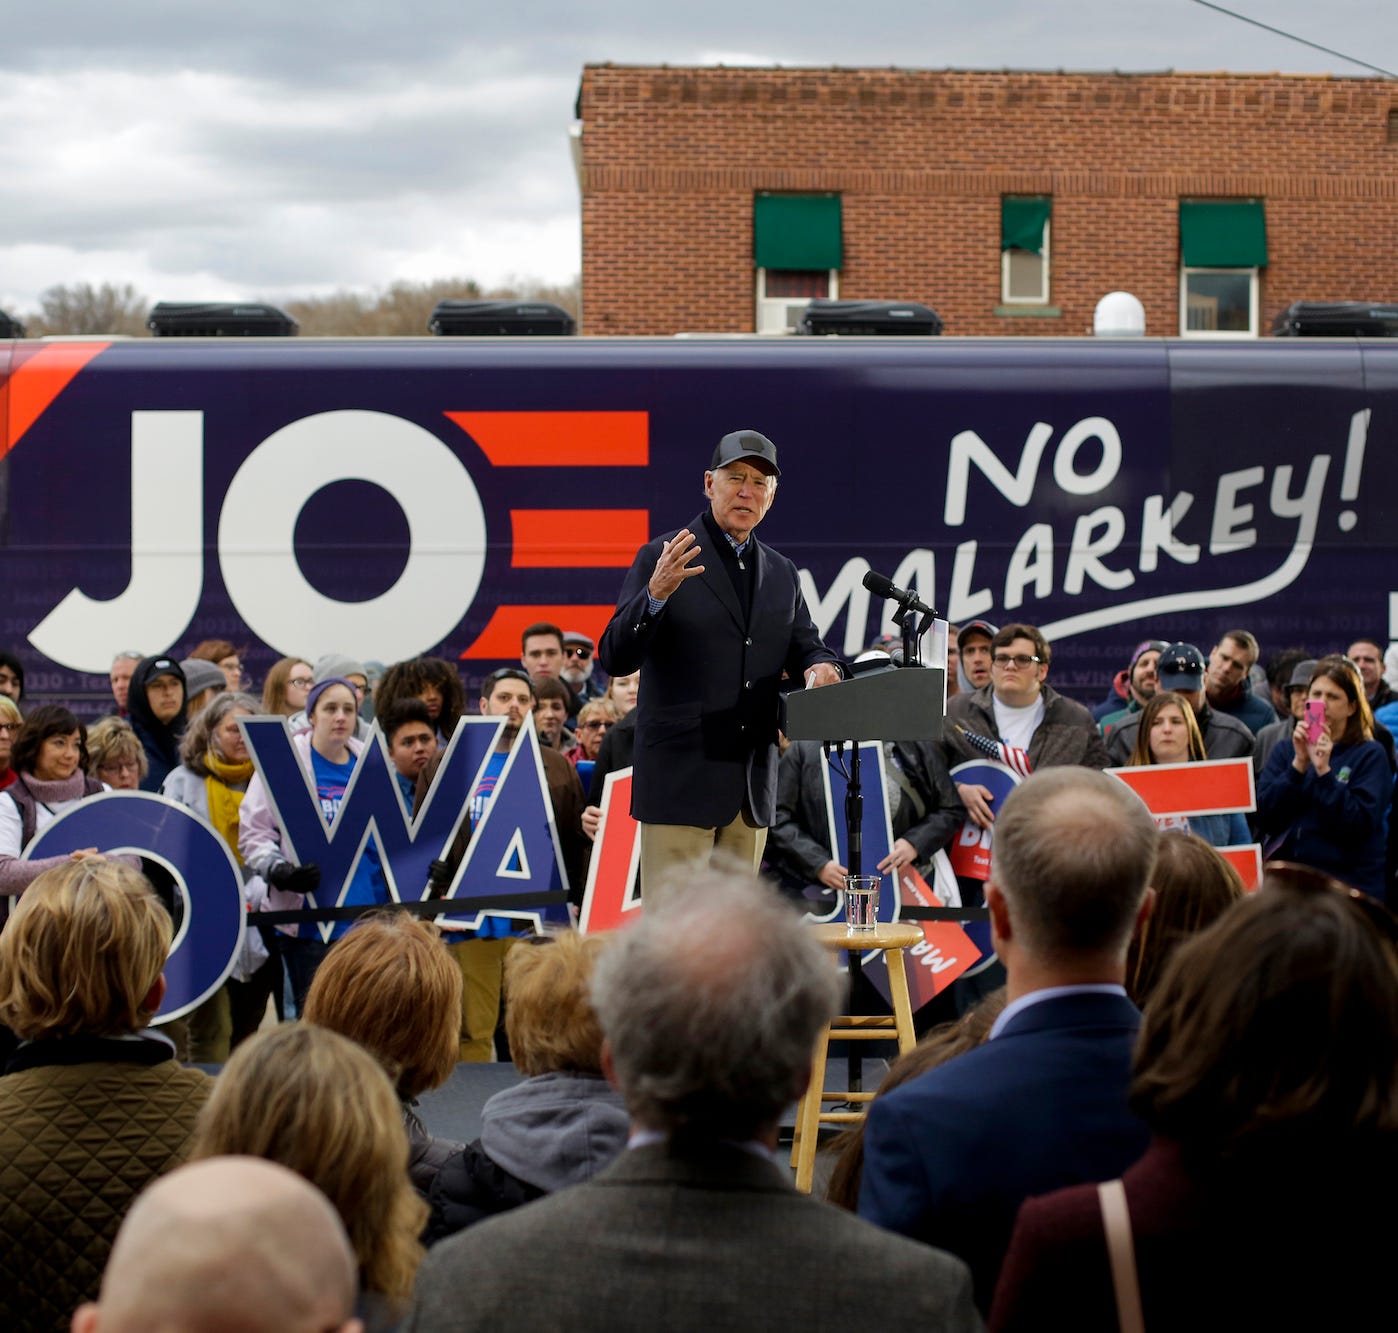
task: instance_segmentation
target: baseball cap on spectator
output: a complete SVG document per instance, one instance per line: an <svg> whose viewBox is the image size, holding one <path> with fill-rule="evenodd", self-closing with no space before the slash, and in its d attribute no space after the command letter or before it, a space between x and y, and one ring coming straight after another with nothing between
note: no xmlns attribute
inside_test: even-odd
<svg viewBox="0 0 1398 1333"><path fill-rule="evenodd" d="M576 646L586 648L591 655L596 652L595 640L585 634L577 631L565 631L563 635L563 643L565 650L570 646Z"/></svg>
<svg viewBox="0 0 1398 1333"><path fill-rule="evenodd" d="M1206 663L1199 648L1191 644L1180 642L1168 645L1162 651L1156 665L1156 670L1159 688L1165 691L1196 691L1202 689Z"/></svg>
<svg viewBox="0 0 1398 1333"><path fill-rule="evenodd" d="M1286 689L1309 688L1311 677L1319 662L1314 659L1309 659L1296 663Z"/></svg>
<svg viewBox="0 0 1398 1333"><path fill-rule="evenodd" d="M775 477L780 477L775 445L765 436L755 430L741 430L724 435L714 451L710 471L738 461L755 460L763 464L762 470Z"/></svg>
<svg viewBox="0 0 1398 1333"><path fill-rule="evenodd" d="M180 665L184 673L187 698L192 699L207 689L227 690L227 680L223 671L215 662L192 658L181 661Z"/></svg>
<svg viewBox="0 0 1398 1333"><path fill-rule="evenodd" d="M958 644L964 643L967 636L974 633L983 635L992 641L999 631L998 627L989 622L982 619L977 619L968 622L960 627L958 637Z"/></svg>

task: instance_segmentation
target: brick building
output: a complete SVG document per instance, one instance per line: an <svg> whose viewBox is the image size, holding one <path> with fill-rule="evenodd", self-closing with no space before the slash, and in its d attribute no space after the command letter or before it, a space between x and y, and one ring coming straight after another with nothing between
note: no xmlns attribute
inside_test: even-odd
<svg viewBox="0 0 1398 1333"><path fill-rule="evenodd" d="M1141 298L1150 335L1255 336L1292 300L1398 300L1398 86L1378 79L1269 74L1081 73L825 69L623 67L590 64L583 72L579 96L583 322L587 334L781 331L811 296L924 301L939 311L949 335L1083 334L1101 295L1122 288Z"/></svg>

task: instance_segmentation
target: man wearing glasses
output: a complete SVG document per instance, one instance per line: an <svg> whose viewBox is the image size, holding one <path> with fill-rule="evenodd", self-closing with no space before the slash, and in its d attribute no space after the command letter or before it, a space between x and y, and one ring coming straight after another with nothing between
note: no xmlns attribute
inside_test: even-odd
<svg viewBox="0 0 1398 1333"><path fill-rule="evenodd" d="M1035 626L1010 623L992 637L991 683L973 692L959 694L948 702L943 742L949 766L988 756L986 747L970 740L968 732L1026 754L1030 770L1072 764L1100 770L1110 765L1105 746L1090 712L1082 705L1059 694L1045 683L1051 658L1050 646ZM990 791L980 784L960 783L957 787L972 822L987 829L995 820Z"/></svg>
<svg viewBox="0 0 1398 1333"><path fill-rule="evenodd" d="M754 430L740 430L722 437L703 476L708 507L685 527L643 545L628 574L600 646L601 665L614 676L640 671L631 815L641 824L641 886L648 898L668 874L711 856L716 849L757 867L775 811L782 679L809 687L838 681L841 674L834 653L823 644L807 609L794 563L756 539L754 532L773 502L780 474L774 443Z"/></svg>

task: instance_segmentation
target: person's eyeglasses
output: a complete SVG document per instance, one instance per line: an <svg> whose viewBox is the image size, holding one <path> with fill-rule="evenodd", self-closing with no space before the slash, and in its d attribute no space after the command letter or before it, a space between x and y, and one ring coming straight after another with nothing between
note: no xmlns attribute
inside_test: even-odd
<svg viewBox="0 0 1398 1333"><path fill-rule="evenodd" d="M1041 662L1041 658L1035 655L1018 654L1014 655L998 653L993 656L993 665L1002 669L1012 665L1020 669L1026 669Z"/></svg>
<svg viewBox="0 0 1398 1333"><path fill-rule="evenodd" d="M593 720L582 724L582 730L596 730L600 729L604 730L614 725L611 721L599 720Z"/></svg>
<svg viewBox="0 0 1398 1333"><path fill-rule="evenodd" d="M22 723L0 722L0 733L6 733L6 734L18 732L22 728Z"/></svg>
<svg viewBox="0 0 1398 1333"><path fill-rule="evenodd" d="M289 679L289 684L298 688L308 689L315 683L313 677L297 677Z"/></svg>
<svg viewBox="0 0 1398 1333"><path fill-rule="evenodd" d="M591 658L592 654L592 650L588 648L580 646L570 646L565 649L565 656L579 659L585 661Z"/></svg>

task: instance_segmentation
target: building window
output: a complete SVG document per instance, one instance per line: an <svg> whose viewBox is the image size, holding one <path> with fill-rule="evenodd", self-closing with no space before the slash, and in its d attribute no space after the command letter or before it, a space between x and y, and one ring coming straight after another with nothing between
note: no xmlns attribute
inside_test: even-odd
<svg viewBox="0 0 1398 1333"><path fill-rule="evenodd" d="M1180 335L1186 338L1247 338L1259 335L1259 300L1260 270L1268 263L1264 207L1260 200L1228 200L1224 201L1180 201L1179 209L1181 271L1180 284Z"/></svg>
<svg viewBox="0 0 1398 1333"><path fill-rule="evenodd" d="M1002 304L1047 304L1049 296L1051 198L1047 196L1003 196L1001 249L1002 271Z"/></svg>
<svg viewBox="0 0 1398 1333"><path fill-rule="evenodd" d="M838 294L838 270L791 270L758 268L757 273L757 313L756 332L761 333L794 333L808 302L813 299L836 298Z"/></svg>
<svg viewBox="0 0 1398 1333"><path fill-rule="evenodd" d="M756 269L756 328L759 333L793 333L809 299L837 297L842 255L842 214L839 194L782 194L759 192L754 198L754 262Z"/></svg>
<svg viewBox="0 0 1398 1333"><path fill-rule="evenodd" d="M1258 272L1256 268L1186 268L1181 271L1181 337L1257 337L1258 303Z"/></svg>

